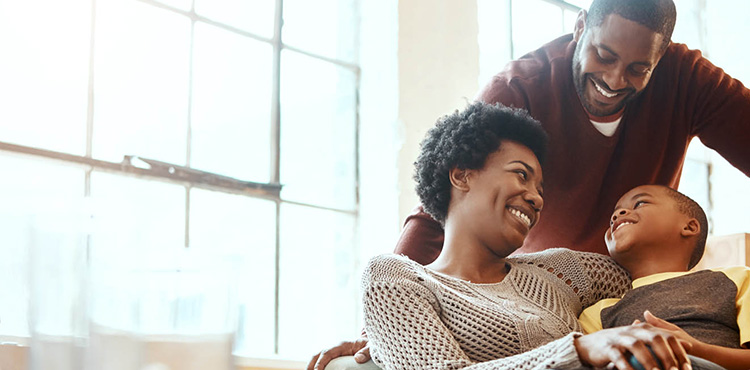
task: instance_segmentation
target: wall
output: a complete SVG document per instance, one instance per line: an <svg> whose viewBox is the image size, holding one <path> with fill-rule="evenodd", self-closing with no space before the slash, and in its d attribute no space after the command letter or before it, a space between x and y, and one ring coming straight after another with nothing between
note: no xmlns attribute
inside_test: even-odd
<svg viewBox="0 0 750 370"><path fill-rule="evenodd" d="M399 132L402 145L398 155L399 220L403 220L418 203L418 199L413 189L413 163L418 155L419 145L427 129L433 126L437 118L463 107L474 98L478 91L479 64L478 59L479 53L477 39L478 29L476 0L401 0L398 5L398 40Z"/></svg>

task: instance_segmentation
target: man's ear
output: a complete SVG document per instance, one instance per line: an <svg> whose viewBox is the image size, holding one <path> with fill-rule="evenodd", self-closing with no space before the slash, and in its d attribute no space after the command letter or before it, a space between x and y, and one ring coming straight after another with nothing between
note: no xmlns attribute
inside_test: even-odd
<svg viewBox="0 0 750 370"><path fill-rule="evenodd" d="M449 172L449 178L451 183L453 187L461 191L468 191L469 189L468 181L471 171L466 169L453 168Z"/></svg>
<svg viewBox="0 0 750 370"><path fill-rule="evenodd" d="M579 42L583 33L585 29L585 26L587 14L586 10L581 9L578 14L576 19L574 28L573 37L576 42Z"/></svg>
<svg viewBox="0 0 750 370"><path fill-rule="evenodd" d="M681 235L684 237L691 237L700 234L701 230L700 224L697 219L693 218L690 218L686 224L683 227L681 231Z"/></svg>

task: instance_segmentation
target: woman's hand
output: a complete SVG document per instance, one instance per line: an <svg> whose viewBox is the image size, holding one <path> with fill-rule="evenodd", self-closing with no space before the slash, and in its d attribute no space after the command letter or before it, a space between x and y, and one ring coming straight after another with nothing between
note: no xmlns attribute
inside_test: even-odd
<svg viewBox="0 0 750 370"><path fill-rule="evenodd" d="M367 339L362 338L352 342L342 342L338 345L327 350L324 350L314 356L310 361L307 367L307 370L324 370L328 363L332 360L339 357L353 355L356 362L362 364L370 360L370 353Z"/></svg>
<svg viewBox="0 0 750 370"><path fill-rule="evenodd" d="M672 331L656 327L648 323L637 323L628 326L606 329L577 338L575 342L576 349L583 364L598 367L604 367L612 363L618 370L633 370L627 360L626 354L630 353L647 369L660 369L658 361L664 365L663 369L672 369L691 370L690 360L679 338ZM650 346L654 356L649 350Z"/></svg>

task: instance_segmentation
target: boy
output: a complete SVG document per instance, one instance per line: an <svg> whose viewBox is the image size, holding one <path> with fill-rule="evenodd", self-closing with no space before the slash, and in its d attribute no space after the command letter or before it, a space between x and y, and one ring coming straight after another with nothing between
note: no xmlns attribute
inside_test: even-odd
<svg viewBox="0 0 750 370"><path fill-rule="evenodd" d="M652 325L675 331L681 339L691 344L690 354L712 361L728 369L750 369L750 326L750 268L744 266L689 272L702 258L707 235L707 220L704 212L696 202L675 190L660 185L647 185L634 188L621 197L610 220L610 227L604 235L610 256L631 273L633 289L619 299L605 299L586 309L580 316L580 322L585 332L589 333L606 328L627 325L643 318Z"/></svg>

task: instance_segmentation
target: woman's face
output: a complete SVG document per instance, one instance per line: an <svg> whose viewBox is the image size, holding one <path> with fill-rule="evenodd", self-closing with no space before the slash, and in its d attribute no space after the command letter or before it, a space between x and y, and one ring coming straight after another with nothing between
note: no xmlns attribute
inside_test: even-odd
<svg viewBox="0 0 750 370"><path fill-rule="evenodd" d="M495 254L505 256L521 246L530 229L538 222L543 203L542 192L543 180L541 166L533 152L528 147L513 141L502 141L498 150L489 155L483 169L469 171L467 181L468 188L465 199L464 209L468 210L468 223L481 243L491 248Z"/></svg>

